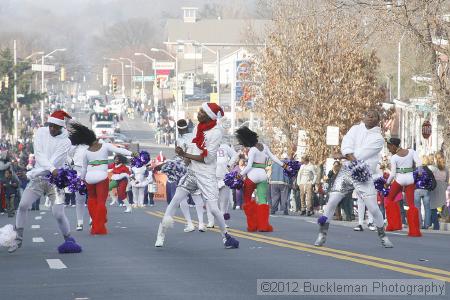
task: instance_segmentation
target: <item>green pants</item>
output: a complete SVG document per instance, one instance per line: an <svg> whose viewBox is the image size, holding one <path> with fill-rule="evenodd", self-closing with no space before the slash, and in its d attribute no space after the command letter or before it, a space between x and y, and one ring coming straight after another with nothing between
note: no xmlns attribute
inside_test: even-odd
<svg viewBox="0 0 450 300"><path fill-rule="evenodd" d="M257 203L260 204L268 204L267 199L268 184L267 180L256 184L256 189Z"/></svg>

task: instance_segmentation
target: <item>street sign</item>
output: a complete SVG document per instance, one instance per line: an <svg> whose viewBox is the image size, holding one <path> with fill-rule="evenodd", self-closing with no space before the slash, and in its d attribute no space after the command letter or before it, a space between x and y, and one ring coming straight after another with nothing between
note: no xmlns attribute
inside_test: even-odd
<svg viewBox="0 0 450 300"><path fill-rule="evenodd" d="M339 127L331 126L327 126L326 137L326 144L330 146L338 146L339 144Z"/></svg>
<svg viewBox="0 0 450 300"><path fill-rule="evenodd" d="M53 65L43 65L43 68L44 72L55 72L55 66ZM42 72L42 64L32 64L32 71L37 71Z"/></svg>
<svg viewBox="0 0 450 300"><path fill-rule="evenodd" d="M157 61L153 63L153 69L156 70L174 70L175 68L175 62L169 62Z"/></svg>
<svg viewBox="0 0 450 300"><path fill-rule="evenodd" d="M144 82L149 82L154 81L155 78L154 75L150 75L148 76L143 76ZM133 76L133 82L142 82L142 76Z"/></svg>

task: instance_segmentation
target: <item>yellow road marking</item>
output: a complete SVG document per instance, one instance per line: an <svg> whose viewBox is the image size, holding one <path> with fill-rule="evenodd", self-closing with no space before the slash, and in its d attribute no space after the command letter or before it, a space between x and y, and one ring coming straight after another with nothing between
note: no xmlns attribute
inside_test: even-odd
<svg viewBox="0 0 450 300"><path fill-rule="evenodd" d="M450 272L443 270L432 268L428 268L423 266L406 263L352 252L324 247L319 248L311 245L306 244L258 234L250 233L234 229L229 230L234 236L281 247L293 249L316 254L354 262L361 264L389 270L416 276L450 282L450 277L441 276L412 270L413 269L446 275L450 274ZM153 212L147 212L147 214L162 218L164 215L161 211ZM174 220L179 223L186 224L183 218L178 217L174 217ZM210 231L220 232L218 229L210 229ZM388 263L393 265L385 265L378 262Z"/></svg>

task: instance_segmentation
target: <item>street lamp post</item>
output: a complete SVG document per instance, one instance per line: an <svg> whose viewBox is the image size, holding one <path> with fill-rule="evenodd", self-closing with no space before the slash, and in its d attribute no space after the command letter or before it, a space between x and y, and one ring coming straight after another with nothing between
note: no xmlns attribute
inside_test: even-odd
<svg viewBox="0 0 450 300"><path fill-rule="evenodd" d="M179 94L178 71L178 60L177 56L174 56L164 49L152 48L151 51L154 52L162 52L166 54L170 57L175 60L175 64L176 84L176 88L175 107L175 120L178 120L178 116L179 104L178 98ZM178 139L178 132L176 129L176 136Z"/></svg>
<svg viewBox="0 0 450 300"><path fill-rule="evenodd" d="M44 62L45 58L56 52L62 52L66 51L66 48L58 48L47 54L42 56L41 67L41 80L42 78L41 87L41 93L44 93Z"/></svg>
<svg viewBox="0 0 450 300"><path fill-rule="evenodd" d="M119 59L122 60L126 60L130 63L131 67L131 74L130 78L131 76L130 85L130 97L134 96L133 95L134 87L134 83L132 79L134 75L134 70L133 65L134 67L134 63L131 59L127 58L120 57Z"/></svg>
<svg viewBox="0 0 450 300"><path fill-rule="evenodd" d="M135 69L141 73L141 92L142 94L145 90L144 74L144 71L143 70L139 68L134 65L135 66L131 66ZM141 93L141 97L142 99L142 95Z"/></svg>
<svg viewBox="0 0 450 300"><path fill-rule="evenodd" d="M153 65L154 77L154 82L156 82L156 71L155 67L156 63L156 59L153 58L144 53L136 53L133 55L138 56L143 56L152 61Z"/></svg>

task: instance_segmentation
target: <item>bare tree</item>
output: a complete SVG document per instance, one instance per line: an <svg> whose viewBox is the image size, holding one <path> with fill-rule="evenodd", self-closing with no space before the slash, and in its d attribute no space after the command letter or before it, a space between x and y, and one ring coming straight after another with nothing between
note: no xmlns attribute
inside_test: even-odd
<svg viewBox="0 0 450 300"><path fill-rule="evenodd" d="M373 51L366 48L366 37L357 19L322 3L311 1L278 0L274 9L274 22L267 39L267 45L260 55L256 56L253 72L255 84L253 88L256 98L257 107L264 117L274 141L280 146L291 149L296 145L298 130L303 129L307 134L307 153L316 161L323 162L332 150L326 144L326 126L339 126L341 134L361 119L362 113L368 108L379 108L384 96L377 82L377 68L380 62ZM279 139L280 133L287 137L284 141Z"/></svg>
<svg viewBox="0 0 450 300"><path fill-rule="evenodd" d="M446 154L447 159L447 163L450 163L450 88L448 63L450 52L448 41L449 41L450 21L450 1L446 0L400 0L396 1L386 0L369 1L359 0L342 0L338 1L330 1L341 10L355 9L363 11L367 14L372 14L378 21L385 25L377 29L379 30L389 31L393 28L397 28L414 39L416 44L420 46L424 54L423 59L426 63L432 75L433 94L437 105L439 121L443 132L443 149Z"/></svg>

